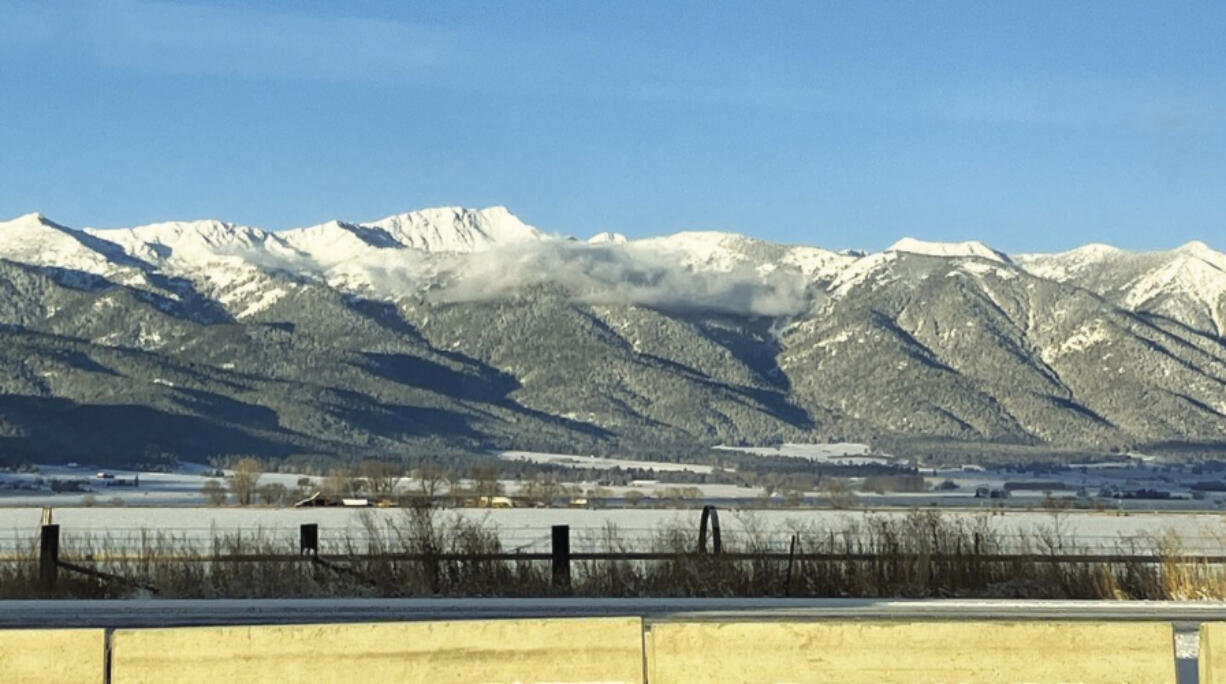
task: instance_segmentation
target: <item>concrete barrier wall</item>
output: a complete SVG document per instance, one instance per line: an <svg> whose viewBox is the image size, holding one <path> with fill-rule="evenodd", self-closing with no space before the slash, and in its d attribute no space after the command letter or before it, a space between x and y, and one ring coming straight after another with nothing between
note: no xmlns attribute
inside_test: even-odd
<svg viewBox="0 0 1226 684"><path fill-rule="evenodd" d="M590 682L643 684L642 621L638 618L601 619L503 620L478 621L117 630L112 635L111 680L112 684L220 682L314 682L345 681L415 682L439 684L466 682Z"/></svg>
<svg viewBox="0 0 1226 684"><path fill-rule="evenodd" d="M656 623L647 634L646 666L651 684L786 682L888 683L987 682L1175 683L1173 633L1169 623L1008 622L864 622ZM640 618L589 619L510 620L119 630L111 638L110 681L116 684L144 682L304 682L327 681L464 682L644 683L643 627ZM0 682L9 683L99 684L107 677L106 638L101 629L65 630L0 630ZM1202 625L1199 662L1201 684L1226 684L1226 622Z"/></svg>
<svg viewBox="0 0 1226 684"><path fill-rule="evenodd" d="M105 631L101 629L67 629L63 630L0 630L0 680L8 684L100 684L105 678Z"/></svg>
<svg viewBox="0 0 1226 684"><path fill-rule="evenodd" d="M1200 627L1199 642L1198 664L1199 680L1200 684L1226 684L1226 623L1202 623Z"/></svg>
<svg viewBox="0 0 1226 684"><path fill-rule="evenodd" d="M986 622L849 622L761 623L665 623L652 625L647 642L648 680L653 684L788 682L858 684L913 684L949 682L996 684L1005 682L1052 683L1060 682L1173 684L1176 680L1172 626L1168 623Z"/></svg>

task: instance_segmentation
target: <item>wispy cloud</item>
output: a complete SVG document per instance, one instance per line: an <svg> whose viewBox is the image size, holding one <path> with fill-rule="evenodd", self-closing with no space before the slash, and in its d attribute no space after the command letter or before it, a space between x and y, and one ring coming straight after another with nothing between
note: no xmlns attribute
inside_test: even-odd
<svg viewBox="0 0 1226 684"><path fill-rule="evenodd" d="M116 69L158 74L315 80L334 83L413 82L487 94L655 103L820 112L891 119L1073 127L1117 125L1145 128L1160 120L1181 119L1193 130L1199 122L1216 122L1226 107L1221 80L1182 80L1177 77L1082 74L1065 70L1020 72L1013 79L998 72L888 63L886 68L816 60L806 49L763 55L736 44L726 52L706 49L694 37L657 32L624 46L600 24L572 23L561 26L521 21L511 30L495 17L469 16L466 24L449 25L348 15L343 4L333 11L253 8L237 4L215 5L147 0L53 3L10 0L0 18L0 54L25 51L58 52Z"/></svg>
<svg viewBox="0 0 1226 684"><path fill-rule="evenodd" d="M108 66L155 73L239 77L265 77L335 81L400 80L424 75L453 54L460 37L453 32L436 27L379 19L313 15L236 7L121 0L115 2L55 4L16 4L9 9L0 36L11 44L53 44L63 53L82 53Z"/></svg>
<svg viewBox="0 0 1226 684"><path fill-rule="evenodd" d="M343 15L344 8L328 13L144 0L51 3L14 0L0 21L0 55L34 51L78 57L89 64L138 73L254 79L276 78L320 81L329 83L418 82L455 90L501 95L694 105L808 108L838 103L840 80L851 77L780 74L769 61L752 54L687 54L670 42L645 40L627 47L597 25L578 28L515 24L515 31L494 21L469 18L469 24L445 25Z"/></svg>

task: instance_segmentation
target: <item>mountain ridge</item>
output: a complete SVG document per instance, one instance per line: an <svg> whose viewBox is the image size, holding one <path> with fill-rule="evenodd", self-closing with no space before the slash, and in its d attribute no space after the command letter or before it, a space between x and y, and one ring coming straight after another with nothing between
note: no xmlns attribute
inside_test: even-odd
<svg viewBox="0 0 1226 684"><path fill-rule="evenodd" d="M1097 244L1055 254L1005 254L981 242L935 243L906 238L877 253L840 252L709 230L632 240L610 232L585 242L535 229L501 206L480 210L446 207L358 222L336 221L279 232L212 220L163 222L127 229L72 229L33 213L0 224L0 330L9 342L0 383L0 450L33 450L99 443L65 416L106 416L154 423L128 426L128 439L103 448L203 457L249 445L268 456L350 458L372 453L413 457L429 452L474 453L491 448L654 452L785 441L934 439L1105 449L1160 442L1226 444L1226 256L1199 242L1160 252L1132 252ZM183 435L156 427L157 420L183 427ZM209 431L228 436L211 446Z"/></svg>
<svg viewBox="0 0 1226 684"><path fill-rule="evenodd" d="M31 212L0 223L0 229L9 231L33 223L85 234L112 242L166 243L164 232L194 232L206 241L223 242L225 236L248 243L275 238L274 243L294 243L302 234L327 228L352 232L356 229L375 236L368 244L386 247L398 246L422 251L469 252L475 248L526 240L571 239L561 235L547 234L521 221L504 206L498 205L481 209L447 206L404 212L369 221L330 220L320 224L272 231L216 219L179 220L158 222L131 227L107 228L87 227L79 229L57 223L40 212ZM733 240L815 250L855 257L894 251L945 257L975 257L1011 263L1085 255L1149 256L1182 254L1207 260L1226 268L1226 254L1197 239L1166 250L1129 250L1102 243L1088 243L1062 252L1009 254L977 240L958 242L931 241L905 236L878 252L825 248L813 245L774 243L742 234L712 230L700 231L689 230L653 237L629 238L622 233L607 231L593 235L585 241L593 245L617 245L660 242L715 242Z"/></svg>

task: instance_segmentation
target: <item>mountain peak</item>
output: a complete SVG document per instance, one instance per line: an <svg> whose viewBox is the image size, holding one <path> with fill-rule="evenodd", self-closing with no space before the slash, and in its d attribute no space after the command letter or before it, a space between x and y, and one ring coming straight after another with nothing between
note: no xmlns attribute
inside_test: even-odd
<svg viewBox="0 0 1226 684"><path fill-rule="evenodd" d="M50 228L60 230L72 230L47 218L46 216L39 212L30 212L16 217L7 221L0 221L0 227L10 230L40 228Z"/></svg>
<svg viewBox="0 0 1226 684"><path fill-rule="evenodd" d="M969 241L957 243L949 242L931 242L909 237L904 237L888 247L885 251L890 252L900 252L948 258L961 257L969 257L986 259L1003 263L1012 263L1010 257L1004 253L996 250L979 241Z"/></svg>
<svg viewBox="0 0 1226 684"><path fill-rule="evenodd" d="M278 235L285 243L322 264L331 264L360 259L371 254L375 250L402 248L403 246L385 230L379 227L365 226L338 220L332 220L319 225L283 231Z"/></svg>
<svg viewBox="0 0 1226 684"><path fill-rule="evenodd" d="M31 223L35 222L40 223L46 223L48 222L45 216L39 212L31 212L19 216L9 221L5 222L7 224L12 224Z"/></svg>
<svg viewBox="0 0 1226 684"><path fill-rule="evenodd" d="M588 244L598 245L601 244L624 244L628 242L627 237L620 233L606 231L596 234L587 240Z"/></svg>
<svg viewBox="0 0 1226 684"><path fill-rule="evenodd" d="M1178 247L1174 251L1181 254L1200 257L1211 256L1218 256L1221 254L1202 241L1197 241L1193 240Z"/></svg>
<svg viewBox="0 0 1226 684"><path fill-rule="evenodd" d="M363 227L380 229L405 247L432 252L453 252L464 253L484 251L494 246L517 242L541 240L547 238L541 231L523 222L503 206L495 206L477 210L460 207L438 207L389 216L376 221L360 223Z"/></svg>
<svg viewBox="0 0 1226 684"><path fill-rule="evenodd" d="M122 267L144 268L144 264L125 255L119 246L83 231L74 229L57 223L36 212L31 212L0 223L0 258L37 266L77 270L102 276Z"/></svg>

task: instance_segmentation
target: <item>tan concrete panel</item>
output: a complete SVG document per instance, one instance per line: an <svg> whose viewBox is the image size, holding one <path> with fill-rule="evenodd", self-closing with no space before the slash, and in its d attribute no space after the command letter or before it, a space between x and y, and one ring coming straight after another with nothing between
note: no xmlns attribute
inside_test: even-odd
<svg viewBox="0 0 1226 684"><path fill-rule="evenodd" d="M222 682L233 684L248 682L420 682L424 684L520 682L621 682L642 684L643 674L642 624L640 618L505 620L395 623L118 630L112 635L112 684Z"/></svg>
<svg viewBox="0 0 1226 684"><path fill-rule="evenodd" d="M648 637L648 678L651 684L722 683L954 684L1048 683L1119 684L1175 684L1173 630L1167 623L981 622L855 622L763 623L665 623L652 625Z"/></svg>
<svg viewBox="0 0 1226 684"><path fill-rule="evenodd" d="M1200 684L1226 684L1226 623L1202 623L1199 635L1198 667Z"/></svg>
<svg viewBox="0 0 1226 684"><path fill-rule="evenodd" d="M8 684L44 684L53 682L57 684L100 684L105 678L105 631L101 629L0 630L0 680Z"/></svg>

